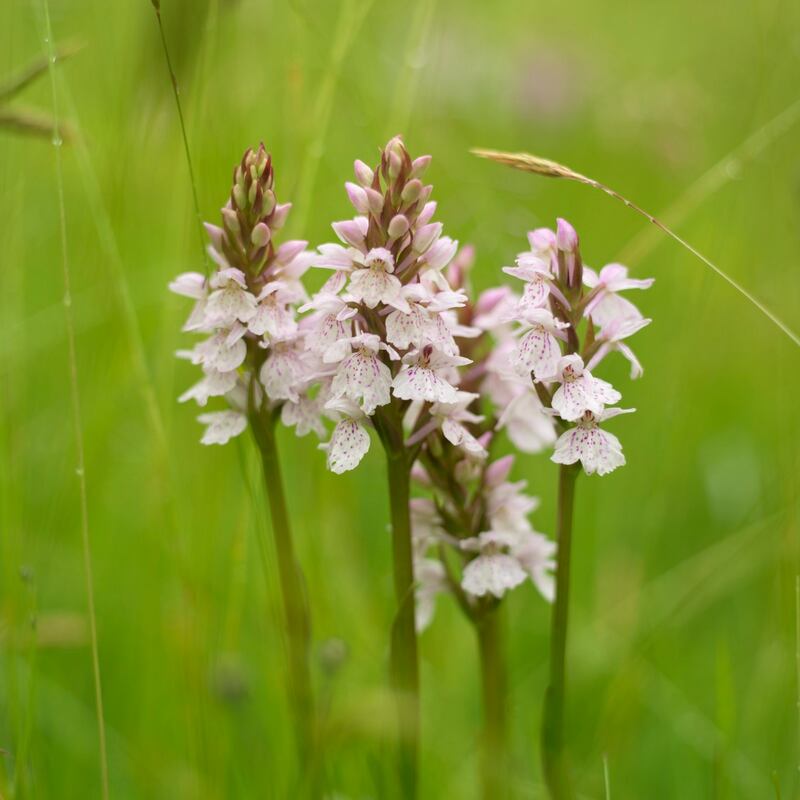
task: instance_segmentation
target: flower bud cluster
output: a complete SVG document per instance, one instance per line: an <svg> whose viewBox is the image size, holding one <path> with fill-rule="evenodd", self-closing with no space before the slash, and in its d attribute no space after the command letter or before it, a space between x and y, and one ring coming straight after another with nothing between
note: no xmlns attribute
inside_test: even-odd
<svg viewBox="0 0 800 800"><path fill-rule="evenodd" d="M211 397L226 397L229 408L203 414L197 419L207 426L201 441L205 444L223 444L246 429L251 400L260 408L264 402L273 404L295 396L285 373L301 372L302 345L295 308L308 298L300 280L313 259L305 241L288 241L276 247L273 237L285 224L291 205L277 203L271 159L262 143L257 150L249 149L235 169L230 197L222 210L222 226L205 224L210 240L208 251L216 268L210 276L192 272L180 275L170 285L171 290L196 301L183 330L208 336L189 351L178 351L178 355L201 367L203 378L180 397L181 402L192 399L204 407Z"/></svg>

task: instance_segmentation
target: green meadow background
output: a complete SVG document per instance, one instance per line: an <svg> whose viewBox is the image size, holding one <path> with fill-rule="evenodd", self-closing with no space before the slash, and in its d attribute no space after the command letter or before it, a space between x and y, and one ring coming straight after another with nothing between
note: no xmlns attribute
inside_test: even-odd
<svg viewBox="0 0 800 800"><path fill-rule="evenodd" d="M674 221L678 231L755 293L794 329L800 329L800 124L767 125L800 95L800 4L779 0L648 3L311 0L163 0L163 19L181 89L202 217L216 221L242 150L263 140L275 156L279 197L296 203L288 233L318 244L332 239L329 223L352 214L343 189L355 158L373 161L389 136L402 131L413 154L434 154L430 175L447 234L477 247L476 288L505 280L499 269L525 247L525 231L565 215L580 231L585 261L596 267L624 256L637 277L656 276L655 288L634 298L654 321L634 342L646 376L631 384L624 361L611 360L601 371L639 412L612 425L625 446L629 466L603 478L579 479L569 675L568 733L580 797L605 798L604 761L613 798L800 798L796 656L800 353L791 341L707 268L615 201L586 187L517 173L469 155L471 145L526 150L563 161ZM172 354L191 340L180 332L188 302L166 293L170 277L202 265L180 130L152 7L148 1L49 0L55 42L81 45L57 70L61 113L72 134L63 147L65 201L99 646L112 798L290 798L296 770L286 702L277 574L255 454L246 438L221 449L201 447L195 408L175 403L196 372ZM0 794L5 798L97 798L101 793L75 442L71 417L54 149L48 139L0 129ZM382 454L376 444L356 473L328 475L315 440L280 437L288 499L313 613L315 679L325 716L327 785L333 798L380 798L391 791L392 709L386 691L388 629L394 608ZM421 640L423 703L422 795L426 798L476 798L480 695L473 632L447 597ZM543 798L537 731L546 676L548 607L528 584L504 603L510 678L513 785L518 798ZM42 0L1 0L0 76L9 76L44 53ZM554 526L554 467L544 455L519 457L514 471L543 499L533 521L546 533ZM3 108L50 114L53 102L46 76Z"/></svg>

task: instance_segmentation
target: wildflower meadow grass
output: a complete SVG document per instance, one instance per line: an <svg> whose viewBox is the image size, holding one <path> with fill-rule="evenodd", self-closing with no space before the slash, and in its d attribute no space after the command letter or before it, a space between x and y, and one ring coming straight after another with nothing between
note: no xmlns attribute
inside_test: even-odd
<svg viewBox="0 0 800 800"><path fill-rule="evenodd" d="M738 798L800 798L800 425L797 411L800 388L800 8L770 0L747 5L551 3L194 0L101 4L80 0L7 0L0 10L0 253L0 798L338 798Z"/></svg>

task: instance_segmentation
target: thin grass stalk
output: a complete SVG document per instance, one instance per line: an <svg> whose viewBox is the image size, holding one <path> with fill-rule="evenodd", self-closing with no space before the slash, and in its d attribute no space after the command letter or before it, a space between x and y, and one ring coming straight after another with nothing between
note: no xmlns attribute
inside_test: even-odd
<svg viewBox="0 0 800 800"><path fill-rule="evenodd" d="M541 741L541 751L544 776L552 800L570 800L574 797L569 772L564 733L564 714L566 690L566 654L568 627L569 595L573 513L575 484L579 470L579 465L560 465L559 474L556 534L558 547L555 594L551 619L550 663L549 682L545 695Z"/></svg>
<svg viewBox="0 0 800 800"><path fill-rule="evenodd" d="M45 32L45 44L47 49L53 109L53 142L55 154L60 243L64 293L63 297L70 380L70 401L75 441L81 525L81 537L89 621L92 668L98 731L101 789L104 800L109 799L109 776L101 675L100 670L93 574L90 539L85 461L85 453L77 363L75 330L71 297L71 280L68 253L63 171L61 151L62 142L59 125L59 109L55 70L56 52L54 47L48 0L43 1Z"/></svg>
<svg viewBox="0 0 800 800"><path fill-rule="evenodd" d="M527 153L510 153L479 148L470 151L475 155L524 171L543 176L570 180L590 186L612 197L646 219L663 233L683 247L726 282L754 306L789 338L796 346L800 347L800 336L739 282L657 218L607 185L584 175L562 164Z"/></svg>
<svg viewBox="0 0 800 800"><path fill-rule="evenodd" d="M190 180L196 223L196 228L206 274L209 272L209 264L205 241L205 236L202 215L200 209L196 182L182 106L177 78L173 68L160 11L160 2L156 0L151 0L157 21L166 64L169 73L173 95L179 119L183 145Z"/></svg>
<svg viewBox="0 0 800 800"><path fill-rule="evenodd" d="M308 778L311 782L316 770L316 737L314 721L314 708L310 664L310 618L302 573L295 553L284 490L275 434L276 417L266 408L255 409L251 401L250 420L255 440L260 454L264 484L272 526L285 621L289 669L289 693L295 725L300 768L308 772Z"/></svg>
<svg viewBox="0 0 800 800"><path fill-rule="evenodd" d="M501 608L493 608L474 621L478 640L481 675L483 714L483 729L481 739L480 773L482 797L486 800L501 800L508 797L507 718L506 702L507 678L504 656Z"/></svg>

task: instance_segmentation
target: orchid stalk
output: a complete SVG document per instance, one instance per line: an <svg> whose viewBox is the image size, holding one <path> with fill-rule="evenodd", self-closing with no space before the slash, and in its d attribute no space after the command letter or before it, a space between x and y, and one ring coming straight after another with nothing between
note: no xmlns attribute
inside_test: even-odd
<svg viewBox="0 0 800 800"><path fill-rule="evenodd" d="M201 441L204 445L224 444L250 427L261 457L265 493L272 525L282 597L288 653L288 683L301 767L316 766L315 727L310 662L310 620L302 574L295 553L275 436L275 425L286 403L296 398L291 377L299 364L301 339L295 311L296 305L308 299L299 279L314 260L304 241L288 241L277 247L272 237L283 227L292 204L278 204L275 194L272 160L262 144L256 150L248 149L234 171L231 195L222 210L222 226L204 225L210 239L208 253L217 268L208 278L199 273L184 273L169 285L173 291L196 301L183 330L208 336L190 350L177 353L202 369L202 379L179 397L181 403L192 399L204 408L211 399L225 403L225 409L202 413L197 419L206 426Z"/></svg>
<svg viewBox="0 0 800 800"><path fill-rule="evenodd" d="M391 520L394 584L397 609L391 632L390 674L397 701L398 731L398 785L404 797L417 796L419 744L419 681L416 601L420 577L411 501L411 470L424 447L424 433L438 427L448 405L459 403L459 383L468 359L460 355L457 338L463 334L455 311L466 303L465 295L451 288L443 271L456 255L458 243L443 235L442 223L431 221L437 206L430 198L433 188L422 181L431 157L412 159L400 137L393 138L383 150L375 168L356 160L354 181L345 186L357 216L332 225L341 243L322 244L313 265L333 272L322 288L301 310L308 312L300 326L305 338L304 373L294 382L298 396L285 404L281 418L301 435L313 430L324 437L326 417L336 423L325 448L329 470L339 474L356 468L370 447L370 431L374 429L386 457Z"/></svg>
<svg viewBox="0 0 800 800"><path fill-rule="evenodd" d="M626 340L650 323L631 302L619 294L623 290L649 288L654 280L629 279L627 269L618 263L605 266L598 274L583 264L577 232L566 220L558 219L557 232L541 228L528 234L530 250L519 255L515 265L504 270L525 283L522 297L510 317L517 325L517 341L509 362L516 372L530 381L530 397L536 396L547 414L554 418L559 433L551 460L559 465L557 509L557 561L555 595L552 613L549 682L545 695L541 739L542 762L545 780L552 800L569 800L574 797L565 746L564 713L566 698L567 643L573 511L576 481L581 468L588 475L605 475L626 463L618 438L600 427L601 422L634 410L612 407L622 399L617 389L591 373L609 353L620 352L630 363L632 379L642 376L642 367Z"/></svg>

